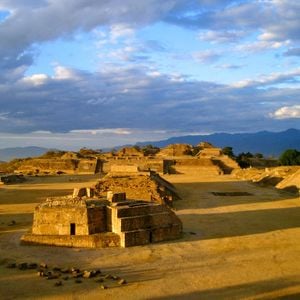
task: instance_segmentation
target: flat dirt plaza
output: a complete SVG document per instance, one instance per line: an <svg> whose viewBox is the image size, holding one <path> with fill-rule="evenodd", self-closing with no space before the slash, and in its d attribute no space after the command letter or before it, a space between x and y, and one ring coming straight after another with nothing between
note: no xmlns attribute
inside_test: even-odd
<svg viewBox="0 0 300 300"><path fill-rule="evenodd" d="M34 207L46 197L70 194L74 187L93 185L97 180L96 176L75 176L37 177L18 185L4 185L0 187L0 299L300 299L300 197L270 188L262 188L245 181L240 181L229 175L217 176L166 175L166 179L174 184L183 200L175 202L174 207L183 224L183 238L175 241L128 248L82 249L41 246L22 246L19 242L20 237L31 227ZM55 287L53 281L38 277L35 270L7 269L6 265L9 261L24 262L45 262L51 266L70 267L74 266L87 269L100 268L103 273L116 275L126 279L127 285L118 285L111 280L106 280L107 289L101 289L100 284L91 279L78 284L72 279L63 282L63 286Z"/></svg>

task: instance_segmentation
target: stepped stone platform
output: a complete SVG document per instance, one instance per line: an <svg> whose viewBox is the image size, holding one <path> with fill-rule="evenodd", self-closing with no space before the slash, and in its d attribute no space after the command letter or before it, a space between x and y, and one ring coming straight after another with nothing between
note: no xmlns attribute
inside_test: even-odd
<svg viewBox="0 0 300 300"><path fill-rule="evenodd" d="M152 202L140 201L127 201L125 193L112 194L111 191L108 195L108 200L102 198L90 199L86 197L77 197L78 193L72 193L76 196L71 196L50 198L40 204L35 208L33 224L31 232L26 233L21 239L21 242L25 244L40 244L60 246L75 247L101 248L108 247L127 247L175 239L181 236L182 228L182 224L180 220L171 209L164 205Z"/></svg>

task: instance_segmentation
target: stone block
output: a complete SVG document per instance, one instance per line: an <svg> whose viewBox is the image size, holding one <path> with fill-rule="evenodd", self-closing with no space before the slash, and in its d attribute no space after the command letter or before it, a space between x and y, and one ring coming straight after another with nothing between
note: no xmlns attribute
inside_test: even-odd
<svg viewBox="0 0 300 300"><path fill-rule="evenodd" d="M107 194L107 200L114 203L117 202L122 202L126 201L126 193L113 193L112 191L108 191Z"/></svg>
<svg viewBox="0 0 300 300"><path fill-rule="evenodd" d="M74 188L73 193L73 198L82 197L87 196L87 192L86 188Z"/></svg>
<svg viewBox="0 0 300 300"><path fill-rule="evenodd" d="M89 199L90 198L94 197L95 193L95 190L92 188L86 188L86 195Z"/></svg>
<svg viewBox="0 0 300 300"><path fill-rule="evenodd" d="M150 232L146 230L136 230L134 231L130 231L122 232L121 236L121 240L120 243L121 247L127 247L141 245L149 244L150 242Z"/></svg>
<svg viewBox="0 0 300 300"><path fill-rule="evenodd" d="M146 229L154 227L162 226L171 222L169 215L166 211L161 213L153 214L141 215L143 216L126 217L121 219L121 226L120 230L123 231L131 231L139 229Z"/></svg>

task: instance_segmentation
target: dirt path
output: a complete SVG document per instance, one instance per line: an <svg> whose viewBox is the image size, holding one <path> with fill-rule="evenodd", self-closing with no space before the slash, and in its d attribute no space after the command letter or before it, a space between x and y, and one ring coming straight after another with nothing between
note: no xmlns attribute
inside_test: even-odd
<svg viewBox="0 0 300 300"><path fill-rule="evenodd" d="M30 246L20 246L18 242L23 230L26 226L6 227L0 235L0 299L7 299L221 299L271 299L289 296L298 300L300 295L300 203L298 198L272 189L260 188L246 182L241 182L227 176L213 177L190 177L182 175L175 175L165 177L175 184L183 200L176 203L176 211L184 225L184 235L181 240L165 243L154 244L147 246L122 249L101 249L93 250ZM128 285L120 286L111 281L107 281L108 289L103 290L93 280L77 284L72 281L66 281L62 287L54 287L52 282L37 277L34 272L7 269L3 266L10 258L19 261L46 261L50 264L64 267L73 265L83 268L101 268L104 272L119 275L128 281ZM1 203L2 198L0 193L0 218L10 215L22 217L22 213L27 213L33 203L25 204L19 203L14 211L13 204Z"/></svg>

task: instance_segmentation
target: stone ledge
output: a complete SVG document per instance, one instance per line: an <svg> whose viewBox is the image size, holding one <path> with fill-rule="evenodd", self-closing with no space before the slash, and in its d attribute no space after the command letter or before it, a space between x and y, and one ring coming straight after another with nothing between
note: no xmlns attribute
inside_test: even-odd
<svg viewBox="0 0 300 300"><path fill-rule="evenodd" d="M21 244L32 245L40 245L59 246L70 247L93 248L97 248L120 247L120 238L118 234L112 233L103 233L88 235L74 235L70 236L66 235L36 235L28 233L22 236L21 240Z"/></svg>

